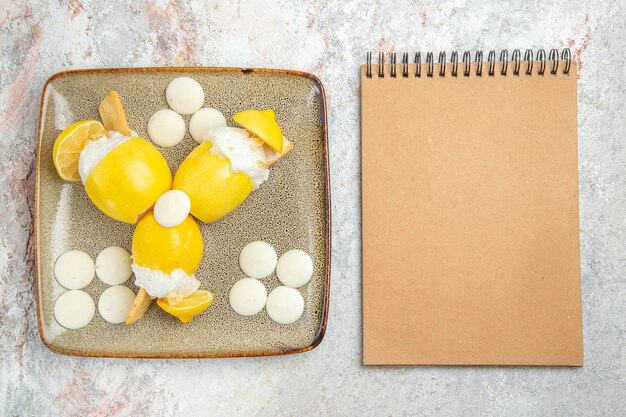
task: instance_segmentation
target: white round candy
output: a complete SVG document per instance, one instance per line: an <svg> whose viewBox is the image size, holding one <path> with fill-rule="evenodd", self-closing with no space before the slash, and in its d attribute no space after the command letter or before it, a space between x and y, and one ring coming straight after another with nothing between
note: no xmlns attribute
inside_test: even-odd
<svg viewBox="0 0 626 417"><path fill-rule="evenodd" d="M136 294L129 288L121 285L116 285L105 290L101 295L98 301L98 310L103 319L110 323L116 324L124 322L132 306Z"/></svg>
<svg viewBox="0 0 626 417"><path fill-rule="evenodd" d="M88 254L79 250L70 250L58 257L55 263L54 270L54 274L56 279L59 284L67 289L75 290L84 288L92 281L95 273L95 269L94 262Z"/></svg>
<svg viewBox="0 0 626 417"><path fill-rule="evenodd" d="M298 288L308 283L313 275L313 263L311 257L305 252L298 249L294 249L283 254L278 261L276 271L278 277L282 284L289 287Z"/></svg>
<svg viewBox="0 0 626 417"><path fill-rule="evenodd" d="M221 112L213 108L202 108L193 114L189 123L189 131L193 139L198 143L202 143L204 135L208 130L226 126L227 123L225 118Z"/></svg>
<svg viewBox="0 0 626 417"><path fill-rule="evenodd" d="M265 305L267 298L267 291L264 285L258 280L250 278L244 278L235 283L231 289L229 296L229 301L232 308L235 312L243 316L250 316L256 314L262 310Z"/></svg>
<svg viewBox="0 0 626 417"><path fill-rule="evenodd" d="M169 109L161 109L154 113L149 119L147 127L148 134L151 140L156 144L163 147L171 147L176 145L181 142L184 137L186 129L184 120L179 114Z"/></svg>
<svg viewBox="0 0 626 417"><path fill-rule="evenodd" d="M86 292L79 290L70 290L60 295L57 299L54 305L54 316L56 321L62 326L68 329L76 329L84 327L93 319L95 312L95 305L93 300Z"/></svg>
<svg viewBox="0 0 626 417"><path fill-rule="evenodd" d="M186 219L190 212L191 204L189 196L184 192L180 190L170 190L161 195L155 204L153 211L156 222L165 228L174 227L179 225Z"/></svg>
<svg viewBox="0 0 626 417"><path fill-rule="evenodd" d="M129 279L132 274L131 265L132 262L130 254L125 249L118 246L110 246L101 251L97 257L95 265L96 274L100 280L109 285L118 285L123 283Z"/></svg>
<svg viewBox="0 0 626 417"><path fill-rule="evenodd" d="M304 301L302 296L298 290L296 289L284 286L280 286L271 291L267 298L266 309L269 316L272 320L280 324L291 324L298 320L302 315L304 308Z"/></svg>
<svg viewBox="0 0 626 417"><path fill-rule="evenodd" d="M177 77L168 84L166 91L166 99L170 107L176 112L182 114L191 114L199 110L202 106L204 102L204 93L200 84L192 78L186 77Z"/></svg>
<svg viewBox="0 0 626 417"><path fill-rule="evenodd" d="M269 244L262 241L254 241L247 244L241 251L239 259L240 266L243 272L248 276L252 278L262 279L272 274L276 268L277 258L276 250Z"/></svg>

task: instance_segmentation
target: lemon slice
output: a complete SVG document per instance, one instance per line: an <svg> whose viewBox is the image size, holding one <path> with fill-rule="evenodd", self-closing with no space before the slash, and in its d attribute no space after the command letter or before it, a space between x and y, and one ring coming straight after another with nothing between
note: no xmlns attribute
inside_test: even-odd
<svg viewBox="0 0 626 417"><path fill-rule="evenodd" d="M86 120L77 122L65 128L57 138L54 145L53 152L53 162L57 172L63 180L76 182L81 180L78 170L78 165L80 154L88 141L95 140L108 134L101 123L95 120Z"/></svg>
<svg viewBox="0 0 626 417"><path fill-rule="evenodd" d="M169 304L167 297L160 298L156 301L158 306L168 313L178 318L181 322L186 323L190 322L195 316L205 311L212 303L214 299L214 295L210 291L198 290L185 298L180 302L174 305Z"/></svg>
<svg viewBox="0 0 626 417"><path fill-rule="evenodd" d="M255 110L246 110L233 115L233 120L240 125L259 138L276 151L281 153L283 149L283 136L279 126L275 119L275 115L273 111L268 109L263 111Z"/></svg>

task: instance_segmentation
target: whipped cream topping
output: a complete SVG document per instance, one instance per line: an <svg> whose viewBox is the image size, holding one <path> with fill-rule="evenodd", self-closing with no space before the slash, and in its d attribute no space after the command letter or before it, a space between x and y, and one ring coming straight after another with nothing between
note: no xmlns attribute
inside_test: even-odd
<svg viewBox="0 0 626 417"><path fill-rule="evenodd" d="M253 137L244 129L226 126L214 129L211 129L204 134L203 140L212 143L211 153L227 158L231 164L231 172L239 172L243 173L250 178L254 190L258 189L260 185L269 178L269 169L263 165L268 161L264 142L257 138Z"/></svg>
<svg viewBox="0 0 626 417"><path fill-rule="evenodd" d="M131 267L135 275L135 284L139 287L145 289L148 294L154 297L185 297L191 294L200 287L200 283L193 274L189 276L183 269L176 269L168 274L161 271L141 266L133 263Z"/></svg>

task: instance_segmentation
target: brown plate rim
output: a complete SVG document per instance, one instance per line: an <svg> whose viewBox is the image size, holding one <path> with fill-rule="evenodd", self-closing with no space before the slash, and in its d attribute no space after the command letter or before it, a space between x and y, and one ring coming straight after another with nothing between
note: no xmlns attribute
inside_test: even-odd
<svg viewBox="0 0 626 417"><path fill-rule="evenodd" d="M35 282L35 294L37 310L37 322L39 336L42 342L49 350L63 355L89 357L132 358L177 359L211 358L224 358L274 356L304 353L317 347L324 338L327 326L330 295L331 255L332 251L331 230L331 197L328 140L328 110L325 90L320 78L310 73L301 71L282 69L259 68L223 67L149 67L127 68L113 68L79 69L62 71L54 74L47 79L42 90L39 114L37 140L36 177L34 204L34 230ZM39 198L41 170L42 131L45 99L47 90L51 82L58 78L72 74L126 72L169 72L172 71L224 72L261 73L268 73L289 75L308 78L319 88L322 104L321 108L323 121L323 150L325 177L325 198L326 219L325 288L322 309L322 320L317 333L311 344L303 348L291 349L227 353L171 354L117 353L88 351L80 351L58 347L46 339L42 331L42 311L40 297L40 278L38 224Z"/></svg>

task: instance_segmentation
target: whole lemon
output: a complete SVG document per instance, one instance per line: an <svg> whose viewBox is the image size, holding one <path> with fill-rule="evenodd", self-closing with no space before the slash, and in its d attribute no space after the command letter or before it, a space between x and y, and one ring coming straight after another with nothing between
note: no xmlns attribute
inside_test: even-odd
<svg viewBox="0 0 626 417"><path fill-rule="evenodd" d="M159 151L150 142L138 137L129 139L112 149L91 171L85 182L85 187L87 194L96 207L109 216L117 220L134 225L140 216L151 208L159 197L166 191L170 190L172 181L171 171L166 161Z"/></svg>
<svg viewBox="0 0 626 417"><path fill-rule="evenodd" d="M148 211L138 222L132 240L132 252L133 262L141 267L162 272L168 274L177 269L181 269L188 275L193 275L202 260L203 248L202 235L194 218L189 216L179 225L172 227L163 227L157 223L152 211Z"/></svg>
<svg viewBox="0 0 626 417"><path fill-rule="evenodd" d="M249 177L240 172L231 172L231 165L228 159L211 153L211 143L203 142L190 153L180 166L174 178L173 189L183 190L189 197L191 201L191 213L197 218L204 222L210 222L220 219L234 210L246 199L253 189L253 185Z"/></svg>

